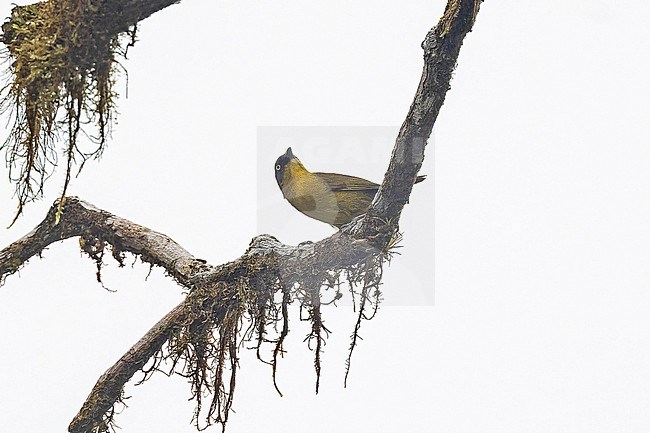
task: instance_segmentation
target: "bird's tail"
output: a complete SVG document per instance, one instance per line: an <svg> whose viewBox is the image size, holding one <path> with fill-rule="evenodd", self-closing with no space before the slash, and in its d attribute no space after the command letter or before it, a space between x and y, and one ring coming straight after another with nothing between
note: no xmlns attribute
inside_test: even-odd
<svg viewBox="0 0 650 433"><path fill-rule="evenodd" d="M419 183L425 180L426 179L426 175L420 175L416 177L415 184Z"/></svg>

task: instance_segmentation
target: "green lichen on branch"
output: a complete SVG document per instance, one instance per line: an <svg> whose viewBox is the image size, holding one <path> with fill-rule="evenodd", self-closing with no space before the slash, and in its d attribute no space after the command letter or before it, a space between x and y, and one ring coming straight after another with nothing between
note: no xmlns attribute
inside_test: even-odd
<svg viewBox="0 0 650 433"><path fill-rule="evenodd" d="M10 113L13 125L5 142L0 146L5 152L10 181L15 183L18 206L16 218L22 213L25 204L42 196L45 182L58 164L61 155L65 161L66 173L62 195L64 197L75 165L80 170L88 159L100 157L110 134L117 94L114 89L117 62L116 57L123 54L135 38L135 31L131 32L129 41L123 41L118 34L106 32L106 23L112 12L106 8L101 0L51 0L30 5L14 7L11 17L2 26L2 41L6 48L4 52L8 66L7 82L2 91L2 114ZM87 140L80 141L80 132Z"/></svg>

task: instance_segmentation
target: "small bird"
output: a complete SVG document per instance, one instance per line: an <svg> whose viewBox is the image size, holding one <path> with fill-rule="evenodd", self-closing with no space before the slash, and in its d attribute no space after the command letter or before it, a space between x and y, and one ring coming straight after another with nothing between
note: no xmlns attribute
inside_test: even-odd
<svg viewBox="0 0 650 433"><path fill-rule="evenodd" d="M275 165L275 177L284 197L288 200L290 204L302 213L310 217L339 228L367 211L380 185L362 178L334 173L313 173L307 170L301 162L293 153L290 146L286 152L277 159ZM418 176L415 183L423 181L426 176Z"/></svg>

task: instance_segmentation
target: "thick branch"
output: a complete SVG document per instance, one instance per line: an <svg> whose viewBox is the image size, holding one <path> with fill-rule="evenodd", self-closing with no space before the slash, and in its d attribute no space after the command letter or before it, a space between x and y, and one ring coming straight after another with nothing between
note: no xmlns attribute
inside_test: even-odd
<svg viewBox="0 0 650 433"><path fill-rule="evenodd" d="M100 377L79 412L72 421L69 427L69 432L90 432L99 424L104 416L122 396L123 387L137 371L141 370L169 338L175 327L184 322L188 313L188 304L187 299L173 309L155 325L111 367Z"/></svg>
<svg viewBox="0 0 650 433"><path fill-rule="evenodd" d="M68 197L65 202L61 221L56 225L56 217L58 202L53 205L46 217L32 232L0 251L0 281L18 270L28 259L41 252L49 245L57 241L73 237L82 236L88 239L97 239L111 244L115 252L130 252L139 256L146 262L164 267L167 272L181 283L188 281L197 272L209 267L202 261L197 259L169 237L106 212L74 197Z"/></svg>
<svg viewBox="0 0 650 433"><path fill-rule="evenodd" d="M415 179L424 159L424 150L436 119L445 99L463 40L467 33L471 31L482 0L449 0L443 16L436 26L430 30L422 44L424 51L424 65L422 75L412 104L396 140L389 166L377 195L360 228L356 229L356 233L366 237L369 233L377 230L377 225L386 222L396 224L404 206L408 201ZM379 238L385 243L386 237Z"/></svg>

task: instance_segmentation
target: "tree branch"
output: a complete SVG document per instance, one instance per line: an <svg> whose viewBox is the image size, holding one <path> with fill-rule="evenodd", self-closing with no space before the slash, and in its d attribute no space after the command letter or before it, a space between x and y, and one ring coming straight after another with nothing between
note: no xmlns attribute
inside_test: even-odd
<svg viewBox="0 0 650 433"><path fill-rule="evenodd" d="M59 205L58 200L50 209L46 217L32 232L0 251L0 282L19 269L28 260L54 242L73 237L80 236L85 239L99 240L102 244L107 242L112 246L114 255L124 252L128 252L138 255L146 262L163 267L168 273L182 284L186 283L196 272L210 266L197 259L169 237L106 212L74 197L67 197L62 208L65 216L56 224L56 216Z"/></svg>
<svg viewBox="0 0 650 433"><path fill-rule="evenodd" d="M437 25L429 31L422 44L424 52L424 65L422 75L412 104L398 134L389 165L382 184L361 226L354 230L358 236L367 237L370 233L378 231L378 224L397 222L403 208L408 201L416 177L424 159L424 150L440 110L444 102L456 64L461 46L467 33L471 31L482 0L449 0L444 13ZM380 238L382 242L386 242L386 235Z"/></svg>
<svg viewBox="0 0 650 433"><path fill-rule="evenodd" d="M69 428L69 432L93 432L97 426L105 424L101 427L106 427L108 423L104 421L105 416L117 402L121 400L123 387L137 371L141 370L145 365L161 348L169 338L174 329L186 320L188 316L188 301L185 300L169 312L157 323L111 367L100 377L78 413L71 422Z"/></svg>

